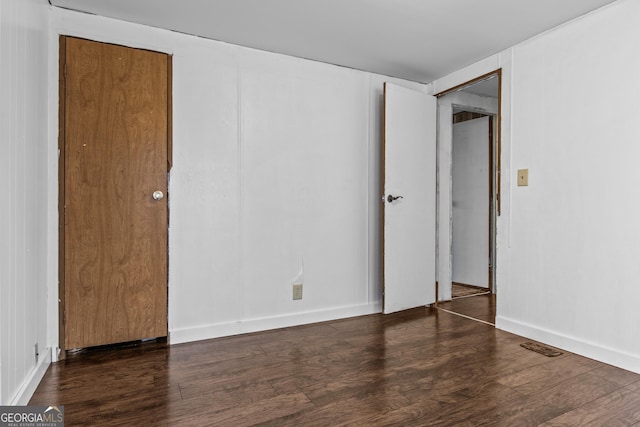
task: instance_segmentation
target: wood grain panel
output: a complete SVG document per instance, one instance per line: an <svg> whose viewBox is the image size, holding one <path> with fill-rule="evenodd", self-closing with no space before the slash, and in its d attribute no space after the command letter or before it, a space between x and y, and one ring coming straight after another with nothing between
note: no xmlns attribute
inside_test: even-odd
<svg viewBox="0 0 640 427"><path fill-rule="evenodd" d="M168 94L168 56L163 54L67 37L65 41L65 61L64 234L65 348L72 349L167 335L167 198L157 201L152 198L153 191L167 192Z"/></svg>

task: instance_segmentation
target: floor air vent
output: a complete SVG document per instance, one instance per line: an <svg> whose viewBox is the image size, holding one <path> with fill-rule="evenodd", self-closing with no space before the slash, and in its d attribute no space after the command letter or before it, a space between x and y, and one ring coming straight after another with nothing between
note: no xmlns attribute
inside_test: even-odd
<svg viewBox="0 0 640 427"><path fill-rule="evenodd" d="M561 351L548 347L538 343L532 342L526 342L519 345L526 349L539 353L548 357L555 357L563 354Z"/></svg>

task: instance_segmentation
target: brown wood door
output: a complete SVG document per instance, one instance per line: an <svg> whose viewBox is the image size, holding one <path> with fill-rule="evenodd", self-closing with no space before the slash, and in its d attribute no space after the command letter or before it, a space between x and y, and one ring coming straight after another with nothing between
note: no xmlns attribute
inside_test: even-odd
<svg viewBox="0 0 640 427"><path fill-rule="evenodd" d="M64 348L71 349L123 342L167 335L167 173L169 136L170 91L170 56L159 53L63 36L61 40L61 179L62 248L63 270L61 275ZM156 191L162 192L163 198L153 199Z"/></svg>

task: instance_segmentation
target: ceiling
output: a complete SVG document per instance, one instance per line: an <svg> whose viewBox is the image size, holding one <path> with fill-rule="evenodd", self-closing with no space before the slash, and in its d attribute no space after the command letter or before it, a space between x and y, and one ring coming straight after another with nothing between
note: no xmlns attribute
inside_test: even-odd
<svg viewBox="0 0 640 427"><path fill-rule="evenodd" d="M426 83L499 52L524 40L614 1L609 0L313 0L49 0L56 6L171 30L235 44L349 67Z"/></svg>

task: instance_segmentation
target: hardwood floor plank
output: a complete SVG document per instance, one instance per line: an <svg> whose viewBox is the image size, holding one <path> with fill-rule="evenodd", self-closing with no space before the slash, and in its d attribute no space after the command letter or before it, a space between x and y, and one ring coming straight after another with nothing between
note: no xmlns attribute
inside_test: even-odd
<svg viewBox="0 0 640 427"><path fill-rule="evenodd" d="M609 427L637 425L640 421L640 382L636 382L631 385L614 391L574 410L570 411L541 425L547 427L574 426L611 426Z"/></svg>
<svg viewBox="0 0 640 427"><path fill-rule="evenodd" d="M629 385L636 382L640 380L640 376L637 375L631 372L614 366L603 364L599 364L598 367L591 371L593 374L612 382L614 382L622 386Z"/></svg>
<svg viewBox="0 0 640 427"><path fill-rule="evenodd" d="M202 405L197 409L194 407L190 414L182 415L176 417L169 413L168 422L169 425L184 426L201 426L205 425L218 426L250 426L276 419L289 415L313 409L313 405L303 393L297 393L293 394L288 394L278 395L274 397L260 400L249 405L238 405L231 408L215 412L210 411L206 405Z"/></svg>
<svg viewBox="0 0 640 427"><path fill-rule="evenodd" d="M177 345L147 344L75 354L50 366L30 403L45 405L64 405L67 425L192 425L335 426L346 425L369 426L398 425L406 426L529 425L630 425L640 422L640 375L568 353L553 359L519 347L525 339L496 329L485 324L432 308L420 308L390 315L372 315L264 332ZM486 300L478 300L475 307L472 298L460 299L468 313L489 316L492 309Z"/></svg>
<svg viewBox="0 0 640 427"><path fill-rule="evenodd" d="M380 413L386 413L390 411L407 405L407 401L402 395L376 389L359 395L354 395L349 398L337 399L325 405L303 412L273 420L268 423L259 424L265 426L293 426L318 427L348 425L368 425L362 420Z"/></svg>
<svg viewBox="0 0 640 427"><path fill-rule="evenodd" d="M498 380L503 384L511 387L523 394L528 395L536 393L542 390L547 389L568 379L592 370L602 365L600 363L593 360L572 355L566 357L558 358L549 358L548 362L541 366L536 366L528 369L524 369L518 372L504 377Z"/></svg>
<svg viewBox="0 0 640 427"><path fill-rule="evenodd" d="M179 387L181 398L185 400L194 399L198 399L207 400L215 402L215 407L223 409L235 406L240 403L243 404L249 404L264 399L271 398L279 394L268 382L258 380L249 384L243 383L228 387L212 387L210 383L206 382L192 382Z"/></svg>
<svg viewBox="0 0 640 427"><path fill-rule="evenodd" d="M529 395L491 409L491 410L477 414L477 426L504 425L538 425L564 414L607 394L618 388L618 386L587 372L566 380L547 389L539 391L536 395Z"/></svg>
<svg viewBox="0 0 640 427"><path fill-rule="evenodd" d="M488 294L456 299L438 304L438 308L442 308L477 319L491 323L495 323L496 298L496 294Z"/></svg>

